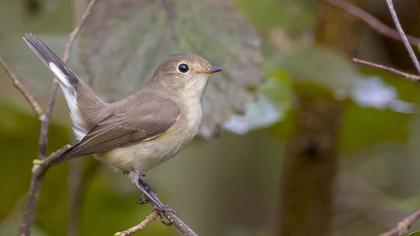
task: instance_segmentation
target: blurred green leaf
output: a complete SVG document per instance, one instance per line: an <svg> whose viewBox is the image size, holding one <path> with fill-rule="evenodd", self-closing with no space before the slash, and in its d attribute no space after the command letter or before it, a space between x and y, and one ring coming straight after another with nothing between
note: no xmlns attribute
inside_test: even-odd
<svg viewBox="0 0 420 236"><path fill-rule="evenodd" d="M306 30L313 24L314 14L313 8L314 8L315 1L311 0L310 1L306 0L279 0L235 0L236 4L253 23L260 28L265 29L269 29L275 27L286 27L301 30Z"/></svg>
<svg viewBox="0 0 420 236"><path fill-rule="evenodd" d="M31 173L32 166L32 162L37 156L37 151L39 128L39 121L34 115L26 113L11 106L4 104L0 104L0 147L2 151L2 161L0 167L0 188L8 191L7 194L0 195L0 221L17 219L21 219L15 215L21 215L21 208L25 199ZM58 227L66 215L63 201L66 188L63 189L63 182L66 183L66 178L65 165L61 165L46 176L38 206L38 212L36 220L37 228L42 231L49 232L61 232L56 236L63 232L62 227ZM50 149L54 149L68 142L69 135L68 130L58 126L52 122L50 135L54 137L50 139ZM3 224L0 228L0 232L3 230L17 230L17 223L15 228L5 227L9 229L3 229ZM45 225L42 224L43 219L48 219ZM50 224L54 222L55 220L56 224Z"/></svg>
<svg viewBox="0 0 420 236"><path fill-rule="evenodd" d="M390 110L378 110L370 108L363 108L351 103L346 109L343 115L342 122L342 126L340 142L340 149L344 153L367 147L386 141L398 141L403 142L407 140L410 134L408 125L410 120L413 116L411 115L394 112Z"/></svg>
<svg viewBox="0 0 420 236"><path fill-rule="evenodd" d="M331 90L333 94L336 93L350 94L352 86L359 76L357 70L355 70L352 64L344 57L329 49L316 46L302 46L297 48L292 52L284 57L281 63L282 68L288 72L295 80L301 81L307 81L311 83L315 83L321 85L326 88Z"/></svg>
<svg viewBox="0 0 420 236"><path fill-rule="evenodd" d="M191 0L171 1L164 1L126 0L122 1L109 0L98 2L91 17L81 35L80 44L80 58L88 77L94 88L112 100L120 98L137 90L149 80L160 62L168 55L181 52L193 52L206 58L214 65L223 66L224 70L222 75L216 75L210 80L203 99L204 113L204 119L200 133L205 137L210 137L229 116L234 113L243 113L248 104L254 100L254 88L265 79L261 70L260 39L253 28L230 4L223 1L195 1Z"/></svg>

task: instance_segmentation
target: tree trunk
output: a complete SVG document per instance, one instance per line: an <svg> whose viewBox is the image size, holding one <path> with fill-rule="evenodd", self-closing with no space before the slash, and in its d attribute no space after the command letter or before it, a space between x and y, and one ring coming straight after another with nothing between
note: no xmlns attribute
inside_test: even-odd
<svg viewBox="0 0 420 236"><path fill-rule="evenodd" d="M338 162L337 149L337 140L339 136L340 121L343 105L335 99L333 90L322 93L309 93L297 90L297 114L293 136L286 145L285 158L282 171L280 202L280 235L285 236L319 235L324 236L330 235L334 202L334 186ZM319 1L317 6L316 43L340 51L349 56L353 55L358 44L359 24L356 20L342 12ZM312 85L311 89L315 89Z"/></svg>

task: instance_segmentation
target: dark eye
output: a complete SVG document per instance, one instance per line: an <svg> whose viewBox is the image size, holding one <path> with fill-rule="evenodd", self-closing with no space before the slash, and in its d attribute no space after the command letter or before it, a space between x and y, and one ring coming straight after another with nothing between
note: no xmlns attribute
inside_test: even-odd
<svg viewBox="0 0 420 236"><path fill-rule="evenodd" d="M189 68L187 64L183 63L178 65L178 70L182 73L187 73L189 70Z"/></svg>

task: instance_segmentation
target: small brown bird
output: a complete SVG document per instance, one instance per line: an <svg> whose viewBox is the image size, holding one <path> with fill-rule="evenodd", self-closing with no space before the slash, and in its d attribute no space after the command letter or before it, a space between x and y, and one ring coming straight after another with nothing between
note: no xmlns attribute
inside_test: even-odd
<svg viewBox="0 0 420 236"><path fill-rule="evenodd" d="M61 155L60 162L81 156L96 154L96 158L127 173L132 172L141 180L140 175L173 156L190 141L197 134L202 118L201 98L209 76L214 73L221 71L221 68L211 66L208 61L199 56L191 54L178 54L170 56L161 63L158 67L149 83L138 92L121 100L111 103L105 102L57 56L40 40L32 34L25 34L23 39L36 54L48 65L50 69L57 77L68 106L75 136L78 142Z"/></svg>

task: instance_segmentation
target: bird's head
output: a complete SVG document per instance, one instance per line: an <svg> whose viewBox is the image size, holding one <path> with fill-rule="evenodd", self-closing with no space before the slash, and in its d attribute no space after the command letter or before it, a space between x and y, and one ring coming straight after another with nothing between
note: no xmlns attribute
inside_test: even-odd
<svg viewBox="0 0 420 236"><path fill-rule="evenodd" d="M211 66L209 62L205 59L199 56L192 54L176 54L170 56L163 61L159 66L156 71L153 77L153 81L157 82L162 83L174 89L189 90L195 90L201 93L205 86L210 75L221 71L223 69L221 67L217 67Z"/></svg>

